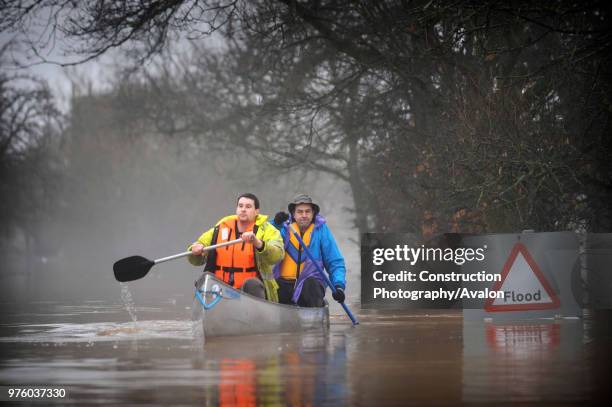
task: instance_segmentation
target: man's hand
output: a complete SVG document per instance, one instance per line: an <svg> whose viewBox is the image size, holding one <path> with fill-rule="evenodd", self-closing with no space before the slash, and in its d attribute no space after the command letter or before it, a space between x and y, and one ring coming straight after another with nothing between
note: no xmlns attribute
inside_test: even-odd
<svg viewBox="0 0 612 407"><path fill-rule="evenodd" d="M263 243L260 239L256 238L256 234L250 231L249 232L245 232L241 234L241 239L246 242L249 243L253 244L257 249L261 249L263 245Z"/></svg>
<svg viewBox="0 0 612 407"><path fill-rule="evenodd" d="M339 303L343 303L345 300L345 295L344 291L340 286L336 286L336 291L332 295L334 299L335 300Z"/></svg>
<svg viewBox="0 0 612 407"><path fill-rule="evenodd" d="M286 221L289 219L289 214L283 211L276 213L276 215L274 217L274 223L277 225L281 225Z"/></svg>
<svg viewBox="0 0 612 407"><path fill-rule="evenodd" d="M204 245L203 245L199 243L195 243L191 248L192 255L199 256L200 256L204 253L203 252Z"/></svg>

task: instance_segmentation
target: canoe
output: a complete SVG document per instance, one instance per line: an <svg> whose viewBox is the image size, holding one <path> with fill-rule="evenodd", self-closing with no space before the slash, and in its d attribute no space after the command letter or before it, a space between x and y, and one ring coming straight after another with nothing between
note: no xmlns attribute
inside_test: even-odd
<svg viewBox="0 0 612 407"><path fill-rule="evenodd" d="M228 336L308 331L309 330L324 330L329 328L329 309L327 305L319 308L309 308L275 303L247 294L228 285L211 273L205 272L196 283L195 306L200 308L204 334L205 338L221 336Z"/></svg>

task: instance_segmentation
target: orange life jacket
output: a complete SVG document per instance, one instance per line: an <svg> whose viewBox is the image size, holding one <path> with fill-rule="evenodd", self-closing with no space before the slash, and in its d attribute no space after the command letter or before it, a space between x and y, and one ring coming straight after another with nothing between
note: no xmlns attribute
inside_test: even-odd
<svg viewBox="0 0 612 407"><path fill-rule="evenodd" d="M207 267L208 270L213 271L217 277L235 288L240 289L246 279L258 276L253 245L245 242L219 248L215 250L214 269L212 265ZM236 239L238 230L237 224L237 220L231 219L221 223L217 226L218 230L215 230L216 239L213 239L213 244L218 244ZM249 231L256 232L255 225L251 225L245 232Z"/></svg>

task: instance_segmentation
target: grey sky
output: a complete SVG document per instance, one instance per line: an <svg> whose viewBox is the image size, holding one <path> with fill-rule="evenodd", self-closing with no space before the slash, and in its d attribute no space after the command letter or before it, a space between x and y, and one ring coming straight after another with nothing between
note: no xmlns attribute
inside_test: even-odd
<svg viewBox="0 0 612 407"><path fill-rule="evenodd" d="M59 31L53 32L53 42L48 33L44 33L45 27L39 20L27 20L26 25L9 30L0 33L0 47L5 47L10 41L12 45L3 56L2 70L11 75L29 74L47 81L61 108L65 110L72 90L71 79L80 82L89 83L95 89L101 87L107 78L107 70L102 67L111 62L113 57L106 55L102 58L75 66L63 67L59 64L75 61L75 57L68 57L68 50ZM38 49L38 55L32 51L33 45Z"/></svg>

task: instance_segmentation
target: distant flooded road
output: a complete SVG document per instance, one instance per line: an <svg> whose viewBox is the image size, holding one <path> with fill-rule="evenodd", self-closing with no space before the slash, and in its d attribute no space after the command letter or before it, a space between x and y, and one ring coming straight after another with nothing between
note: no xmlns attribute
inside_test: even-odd
<svg viewBox="0 0 612 407"><path fill-rule="evenodd" d="M212 339L204 343L198 323L191 323L190 311L165 304L131 309L129 314L124 305L90 302L85 304L35 303L24 307L4 303L0 329L0 385L51 385L65 387L68 397L57 401L58 405L129 404L155 405L368 406L391 405L583 405L606 400L609 395L612 345L609 325L591 318L568 320L544 320L528 323L464 323L461 312L404 314L360 312L361 325L352 328L345 316L333 316L330 331L299 334L265 335Z"/></svg>

